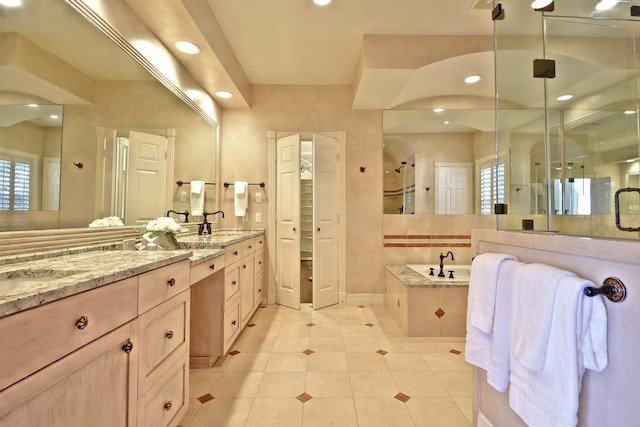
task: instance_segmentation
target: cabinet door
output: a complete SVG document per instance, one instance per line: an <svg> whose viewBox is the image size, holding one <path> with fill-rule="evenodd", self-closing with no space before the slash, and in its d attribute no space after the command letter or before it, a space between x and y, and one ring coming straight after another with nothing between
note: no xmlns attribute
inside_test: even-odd
<svg viewBox="0 0 640 427"><path fill-rule="evenodd" d="M241 265L240 272L241 276L240 281L242 290L241 291L241 307L242 325L244 326L248 321L253 312L255 291L254 290L254 256L243 258Z"/></svg>
<svg viewBox="0 0 640 427"><path fill-rule="evenodd" d="M8 388L0 392L0 427L33 426L69 427L74 426L135 426L137 415L136 393L138 356L137 321L136 319L76 351ZM128 353L123 348L128 343L134 344Z"/></svg>

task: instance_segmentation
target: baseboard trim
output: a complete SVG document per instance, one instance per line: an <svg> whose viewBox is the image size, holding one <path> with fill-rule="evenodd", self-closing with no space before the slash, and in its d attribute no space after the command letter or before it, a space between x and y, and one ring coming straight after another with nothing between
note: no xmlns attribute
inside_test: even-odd
<svg viewBox="0 0 640 427"><path fill-rule="evenodd" d="M362 305L366 304L373 305L380 305L384 304L384 294L346 294L346 303L350 305Z"/></svg>

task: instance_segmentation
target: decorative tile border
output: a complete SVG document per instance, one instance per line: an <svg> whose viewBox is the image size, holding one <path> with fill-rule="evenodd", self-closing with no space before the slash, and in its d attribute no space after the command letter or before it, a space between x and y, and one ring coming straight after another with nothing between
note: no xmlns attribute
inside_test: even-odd
<svg viewBox="0 0 640 427"><path fill-rule="evenodd" d="M429 247L440 248L463 247L471 247L471 235L384 235L384 247L396 248L409 247Z"/></svg>

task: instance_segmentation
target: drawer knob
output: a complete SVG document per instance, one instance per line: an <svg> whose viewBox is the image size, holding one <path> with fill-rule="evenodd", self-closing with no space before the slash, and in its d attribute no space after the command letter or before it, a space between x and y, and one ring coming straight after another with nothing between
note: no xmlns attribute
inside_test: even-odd
<svg viewBox="0 0 640 427"><path fill-rule="evenodd" d="M171 287L175 285L176 281L174 278L172 278L167 282L170 287L171 285Z"/></svg>
<svg viewBox="0 0 640 427"><path fill-rule="evenodd" d="M235 281L236 280L232 281L232 285L234 286L238 283Z"/></svg>
<svg viewBox="0 0 640 427"><path fill-rule="evenodd" d="M248 248L251 249L252 249L252 245L249 245Z"/></svg>
<svg viewBox="0 0 640 427"><path fill-rule="evenodd" d="M234 251L233 253L236 257L238 255L238 251Z"/></svg>
<svg viewBox="0 0 640 427"><path fill-rule="evenodd" d="M209 268L212 270L216 269L215 268L215 264L210 264Z"/></svg>
<svg viewBox="0 0 640 427"><path fill-rule="evenodd" d="M173 331L169 330L166 334L166 338L168 339L172 339L174 335Z"/></svg>
<svg viewBox="0 0 640 427"><path fill-rule="evenodd" d="M257 292L260 292L261 294L262 290L261 288L257 290L259 291Z"/></svg>
<svg viewBox="0 0 640 427"><path fill-rule="evenodd" d="M88 326L89 320L87 316L81 316L78 320L77 319L76 326L79 330L83 330Z"/></svg>
<svg viewBox="0 0 640 427"><path fill-rule="evenodd" d="M259 261L258 264L261 265L262 263L262 261Z"/></svg>
<svg viewBox="0 0 640 427"><path fill-rule="evenodd" d="M246 269L247 267L245 263L243 266L243 269Z"/></svg>
<svg viewBox="0 0 640 427"><path fill-rule="evenodd" d="M237 320L234 320L230 323L234 326L235 326L237 322L235 321Z"/></svg>
<svg viewBox="0 0 640 427"><path fill-rule="evenodd" d="M164 405L164 409L167 411L171 410L172 406L172 402L171 401L167 401Z"/></svg>
<svg viewBox="0 0 640 427"><path fill-rule="evenodd" d="M133 343L130 341L127 342L127 343L122 346L122 350L126 353L130 353L132 351L133 347Z"/></svg>

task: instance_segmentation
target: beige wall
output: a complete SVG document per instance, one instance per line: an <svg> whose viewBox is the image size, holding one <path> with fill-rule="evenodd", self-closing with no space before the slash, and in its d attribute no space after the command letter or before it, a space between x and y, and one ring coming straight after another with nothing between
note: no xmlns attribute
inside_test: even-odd
<svg viewBox="0 0 640 427"><path fill-rule="evenodd" d="M382 111L356 111L351 109L351 86L264 86L256 85L252 96L253 104L251 110L225 110L222 117L221 152L220 172L222 181L245 180L251 182L268 181L268 158L267 130L286 131L315 132L346 131L345 177L346 193L346 250L346 285L348 294L374 293L383 294L382 235ZM250 222L244 223L233 215L233 194L231 186L226 192L223 188L222 209L228 214L222 224L226 227L245 226L264 226L265 221L274 220L267 217L269 203L276 203L272 199L260 204L255 204L255 190L252 186L249 216ZM256 210L262 211L263 224L258 224L254 222ZM365 173L359 171L359 166L367 166Z"/></svg>

